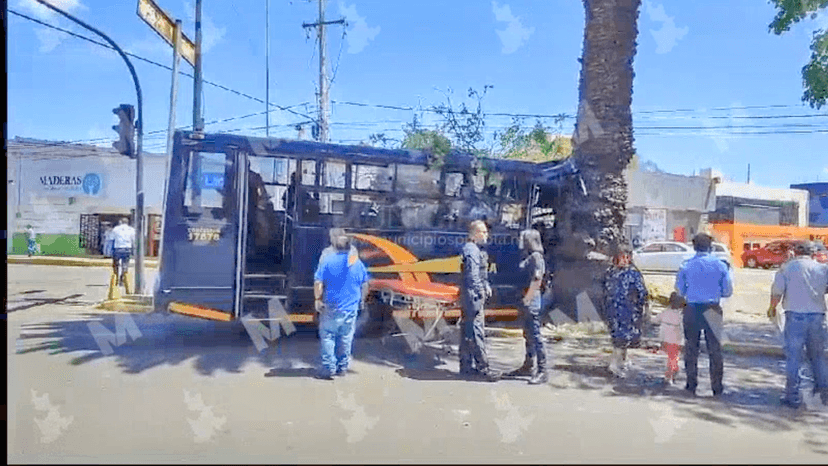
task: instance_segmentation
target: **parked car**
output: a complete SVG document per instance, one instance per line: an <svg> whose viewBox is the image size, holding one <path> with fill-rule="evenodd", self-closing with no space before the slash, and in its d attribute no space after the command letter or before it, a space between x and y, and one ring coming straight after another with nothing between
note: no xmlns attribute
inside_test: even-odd
<svg viewBox="0 0 828 466"><path fill-rule="evenodd" d="M686 260L694 256L695 252L692 246L684 243L671 241L650 242L640 249L634 251L632 257L634 265L641 270L668 271L678 271L682 263ZM730 267L732 262L731 254L728 248L724 244L718 243L713 243L712 248L712 254L721 259Z"/></svg>
<svg viewBox="0 0 828 466"><path fill-rule="evenodd" d="M744 251L741 256L744 267L755 268L761 267L768 268L775 266L779 266L788 260L793 254L793 247L797 244L803 242L803 240L778 240L770 242L763 247Z"/></svg>

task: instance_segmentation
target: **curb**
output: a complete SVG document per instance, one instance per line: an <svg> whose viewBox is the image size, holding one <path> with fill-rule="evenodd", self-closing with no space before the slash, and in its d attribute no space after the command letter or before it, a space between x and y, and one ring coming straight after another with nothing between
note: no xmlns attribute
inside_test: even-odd
<svg viewBox="0 0 828 466"><path fill-rule="evenodd" d="M112 267L112 261L109 259L95 259L75 257L43 256L38 257L16 256L7 256L7 264L14 264L46 265L55 266L67 266L90 267ZM157 260L150 260L144 259L144 268L157 268ZM134 262L134 257L131 261Z"/></svg>
<svg viewBox="0 0 828 466"><path fill-rule="evenodd" d="M128 297L114 300L107 300L100 303L94 308L98 309L116 312L141 313L149 313L153 311L153 307L151 303L147 303L145 299L141 298L137 299Z"/></svg>

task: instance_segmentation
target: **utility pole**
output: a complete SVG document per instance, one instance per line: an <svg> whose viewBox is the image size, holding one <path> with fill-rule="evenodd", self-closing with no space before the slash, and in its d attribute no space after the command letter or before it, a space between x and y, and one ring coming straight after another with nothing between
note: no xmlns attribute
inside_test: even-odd
<svg viewBox="0 0 828 466"><path fill-rule="evenodd" d="M266 111L265 115L266 119L266 137L270 138L269 137L269 67L270 48L269 45L269 0L265 0L266 4L266 32L265 36L266 44Z"/></svg>
<svg viewBox="0 0 828 466"><path fill-rule="evenodd" d="M319 93L319 135L318 140L321 142L328 142L328 123L329 111L328 84L326 68L326 51L325 26L332 24L345 24L345 17L335 21L326 21L324 19L327 0L318 0L319 4L319 15L317 23L303 23L303 28L317 27L319 42L320 84Z"/></svg>
<svg viewBox="0 0 828 466"><path fill-rule="evenodd" d="M202 33L201 29L202 7L202 0L196 0L195 27L195 55L194 78L194 96L193 119L193 128L194 132L203 132L204 126L203 118L201 114L202 102L201 103L202 89Z"/></svg>

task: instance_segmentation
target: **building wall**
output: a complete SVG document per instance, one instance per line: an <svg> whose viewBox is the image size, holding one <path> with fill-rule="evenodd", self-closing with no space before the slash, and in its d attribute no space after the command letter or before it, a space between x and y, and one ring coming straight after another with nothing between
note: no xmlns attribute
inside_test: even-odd
<svg viewBox="0 0 828 466"><path fill-rule="evenodd" d="M828 183L807 183L803 184L791 185L791 189L806 190L809 194L809 213L808 224L812 227L828 227Z"/></svg>
<svg viewBox="0 0 828 466"><path fill-rule="evenodd" d="M625 225L627 234L630 239L638 237L645 242L660 240L673 240L677 228L683 228L685 241L704 228L708 212L715 208L715 191L710 180L699 176L692 177L658 172L650 172L635 170L626 170L625 177L628 185L627 216Z"/></svg>
<svg viewBox="0 0 828 466"><path fill-rule="evenodd" d="M716 184L716 213L711 216L711 221L721 222L736 221L735 207L747 207L742 211L747 217L751 215L745 210L756 209L755 215L761 218L758 210L765 208L778 209L781 224L788 224L803 227L808 227L808 192L804 190L771 188L742 183L726 181ZM720 209L720 199L722 204Z"/></svg>
<svg viewBox="0 0 828 466"><path fill-rule="evenodd" d="M80 229L80 214L116 214L129 216L136 203L135 184L136 161L106 149L78 146L65 147L57 146L44 150L43 145L17 144L12 140L8 144L7 174L10 181L8 185L9 195L7 253L20 253L20 239L15 240L15 234L22 234L29 223L40 236L42 253L63 253L68 256L83 253L77 246ZM156 154L146 154L144 161L144 184L145 214L160 214L166 173L165 156Z"/></svg>

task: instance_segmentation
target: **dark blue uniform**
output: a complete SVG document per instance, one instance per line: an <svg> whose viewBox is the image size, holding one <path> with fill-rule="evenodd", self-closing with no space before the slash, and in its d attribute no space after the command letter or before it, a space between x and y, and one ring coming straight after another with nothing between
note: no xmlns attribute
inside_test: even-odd
<svg viewBox="0 0 828 466"><path fill-rule="evenodd" d="M488 281L488 273L487 269L488 259L487 254L472 242L467 242L462 249L462 267L461 304L462 311L461 322L462 332L459 351L460 369L461 374L471 374L475 368L481 372L487 371L489 366L485 345L484 325L485 321L484 306Z"/></svg>
<svg viewBox="0 0 828 466"><path fill-rule="evenodd" d="M543 279L545 272L545 263L541 252L533 252L518 265L525 276L525 288L521 303L521 307L524 324L523 334L525 339L526 358L536 358L539 368L545 368L546 360L546 355L540 331L541 303L541 293L539 288L533 290L529 288L534 284L539 284Z"/></svg>

